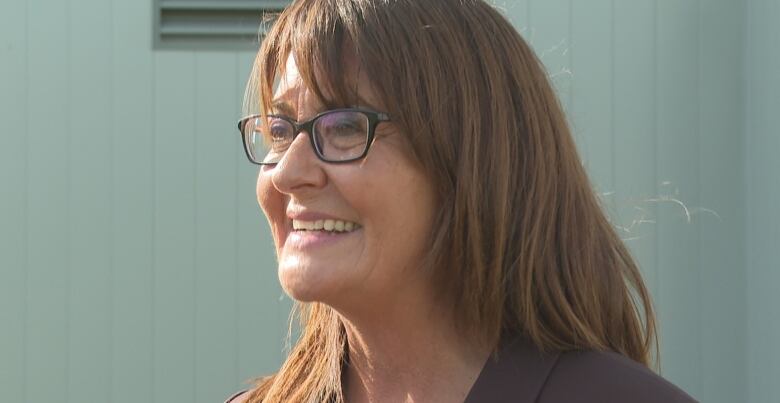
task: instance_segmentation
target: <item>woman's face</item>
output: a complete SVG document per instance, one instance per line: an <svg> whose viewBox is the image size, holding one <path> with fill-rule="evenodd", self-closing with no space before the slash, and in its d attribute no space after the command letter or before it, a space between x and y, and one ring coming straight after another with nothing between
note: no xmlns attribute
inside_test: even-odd
<svg viewBox="0 0 780 403"><path fill-rule="evenodd" d="M403 294L401 290L421 278L418 264L428 245L435 205L435 199L431 184L411 156L411 149L405 136L390 121L377 126L374 141L365 159L347 164L331 164L320 161L312 148L307 133L299 133L277 165L261 167L257 182L257 197L272 229L277 254L280 283L290 296L301 301L318 301L333 305L365 304ZM305 121L324 110L312 92L303 84L294 60L291 56L274 97L274 104L283 103L285 110L275 110L299 121ZM380 108L381 100L375 99L366 76L356 73L359 98L368 104L359 106L374 109Z"/></svg>

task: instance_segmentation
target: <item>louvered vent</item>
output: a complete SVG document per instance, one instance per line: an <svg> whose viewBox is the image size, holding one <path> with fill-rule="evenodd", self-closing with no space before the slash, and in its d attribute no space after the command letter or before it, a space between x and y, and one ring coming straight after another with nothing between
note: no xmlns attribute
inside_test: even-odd
<svg viewBox="0 0 780 403"><path fill-rule="evenodd" d="M291 1L286 0L155 0L154 14L155 18L155 49L223 49L227 50L244 49L257 49L261 33L261 22L282 10Z"/></svg>

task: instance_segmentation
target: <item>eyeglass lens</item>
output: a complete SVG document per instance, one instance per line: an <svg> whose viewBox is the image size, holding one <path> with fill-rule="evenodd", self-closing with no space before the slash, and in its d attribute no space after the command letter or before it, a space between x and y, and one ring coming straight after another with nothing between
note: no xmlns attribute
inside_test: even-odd
<svg viewBox="0 0 780 403"><path fill-rule="evenodd" d="M369 129L369 119L365 114L355 111L334 111L319 116L312 123L311 129L315 147L315 152L323 159L327 161L343 161L357 158L364 154L367 142ZM248 120L244 127L244 136L250 156L253 160L263 163L276 163L282 158L297 134L294 125L286 119L276 116L268 116L264 123L262 117L256 117Z"/></svg>

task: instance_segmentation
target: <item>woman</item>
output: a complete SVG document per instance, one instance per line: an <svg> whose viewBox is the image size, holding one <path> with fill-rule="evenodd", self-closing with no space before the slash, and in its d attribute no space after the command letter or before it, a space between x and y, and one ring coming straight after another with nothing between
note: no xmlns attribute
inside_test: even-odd
<svg viewBox="0 0 780 403"><path fill-rule="evenodd" d="M636 264L602 212L579 160L564 116L539 61L508 21L481 0L296 0L279 17L263 42L248 89L263 112L239 122L248 158L261 166L257 183L257 197L273 232L282 286L299 304L303 333L278 373L259 381L256 387L229 400L236 402L688 402L692 399L648 369L655 340L654 314Z"/></svg>

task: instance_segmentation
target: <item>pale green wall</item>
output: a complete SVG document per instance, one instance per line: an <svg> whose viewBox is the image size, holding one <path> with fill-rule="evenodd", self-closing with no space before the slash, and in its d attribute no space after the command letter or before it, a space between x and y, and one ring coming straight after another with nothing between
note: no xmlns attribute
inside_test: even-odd
<svg viewBox="0 0 780 403"><path fill-rule="evenodd" d="M565 0L506 2L507 11L540 53L556 83L573 125L582 156L617 225L631 229L622 233L640 261L647 282L655 299L660 325L662 374L704 402L737 402L746 401L746 315L744 243L745 229L743 179L742 84L744 4L730 0L633 1L591 0L585 2ZM686 205L691 219L678 201Z"/></svg>
<svg viewBox="0 0 780 403"><path fill-rule="evenodd" d="M750 402L777 402L780 398L780 348L778 344L780 338L780 1L770 0L750 0L748 4L746 53L746 112L745 116L746 150L746 183L738 190L746 192L747 206L747 229L748 349L749 370L747 374Z"/></svg>
<svg viewBox="0 0 780 403"><path fill-rule="evenodd" d="M254 201L254 168L245 161L234 126L252 53L151 51L151 0L3 0L0 16L0 370L0 402L217 402L247 379L273 370L282 358L289 301L278 288L267 226ZM503 2L507 13L543 57L571 117L582 156L617 225L631 228L623 234L639 260L659 310L663 374L704 402L769 402L779 394L780 352L772 343L780 337L776 291L780 191L777 178L779 65L778 1L750 0L750 8L738 0L525 0ZM691 212L690 222L674 200L681 200Z"/></svg>
<svg viewBox="0 0 780 403"><path fill-rule="evenodd" d="M5 0L0 15L0 162L3 195L0 204L0 402L218 402L244 379L270 371L280 363L289 303L280 298L266 225L254 202L254 168L245 162L235 127L253 54L226 52L151 52L151 1L111 0Z"/></svg>

